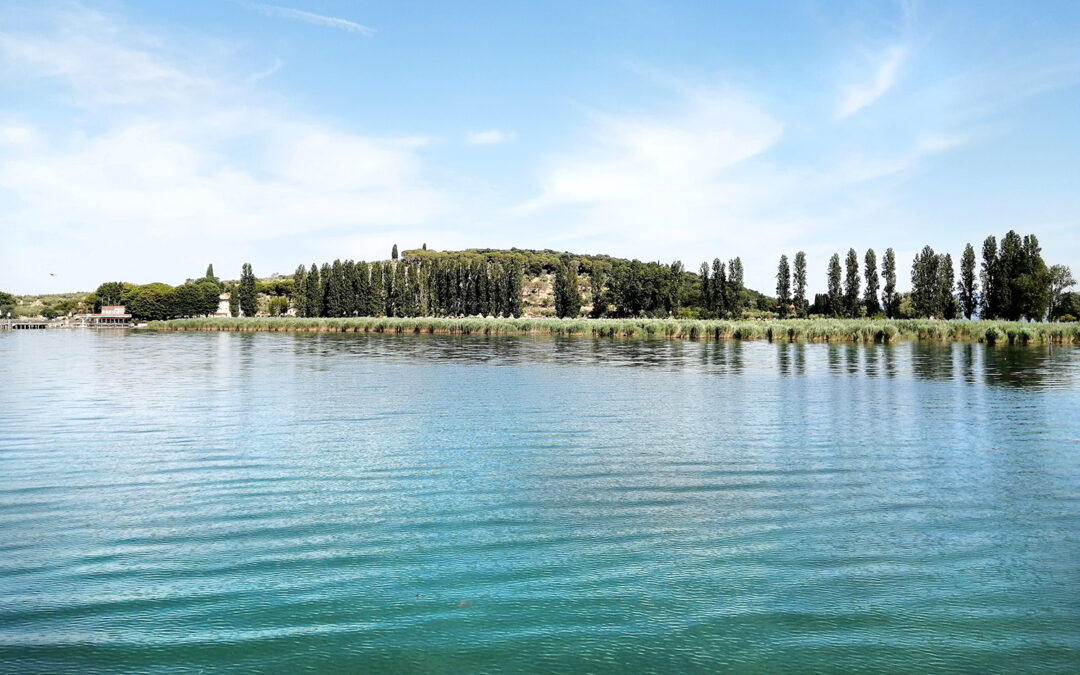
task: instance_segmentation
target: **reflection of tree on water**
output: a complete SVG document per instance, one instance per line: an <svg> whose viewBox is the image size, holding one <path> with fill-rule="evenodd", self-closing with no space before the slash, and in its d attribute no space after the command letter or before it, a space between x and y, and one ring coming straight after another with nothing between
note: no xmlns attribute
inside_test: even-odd
<svg viewBox="0 0 1080 675"><path fill-rule="evenodd" d="M935 381L955 381L1020 388L1040 388L1055 384L1068 384L1070 376L1075 377L1076 364L1080 358L1080 351L1072 347L966 344L945 345L914 342L912 349L912 372L917 379Z"/></svg>
<svg viewBox="0 0 1080 675"><path fill-rule="evenodd" d="M741 373L743 369L743 352L744 346L740 340L720 340L715 342L702 343L701 364L708 372L724 375L736 375Z"/></svg>

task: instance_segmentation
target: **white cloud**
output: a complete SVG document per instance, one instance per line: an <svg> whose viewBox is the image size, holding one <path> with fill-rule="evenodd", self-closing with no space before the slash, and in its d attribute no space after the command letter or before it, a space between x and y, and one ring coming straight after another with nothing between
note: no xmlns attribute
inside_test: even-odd
<svg viewBox="0 0 1080 675"><path fill-rule="evenodd" d="M375 35L375 29L347 19L322 15L298 9L252 2L243 2L244 6L262 13L268 16L297 20L316 25L334 28L346 31L359 33L365 36Z"/></svg>
<svg viewBox="0 0 1080 675"><path fill-rule="evenodd" d="M8 125L0 125L0 145L15 146L24 146L29 145L35 142L37 138L37 132L31 127L26 125L14 124Z"/></svg>
<svg viewBox="0 0 1080 675"><path fill-rule="evenodd" d="M419 136L374 136L304 119L276 106L254 102L240 72L191 75L169 58L166 47L116 42L118 32L100 21L64 22L57 34L28 36L5 34L0 44L19 78L32 77L60 85L69 102L85 111L60 125L29 127L6 115L0 119L0 248L14 254L0 272L0 287L20 292L92 288L106 277L120 275L133 282L160 280L175 284L212 262L227 276L245 260L261 263L260 272L290 271L304 258L379 256L381 249L331 251L324 244L348 234L352 241L391 239L396 228L423 228L456 210L448 191L427 185L424 152L429 140ZM75 60L76 45L88 54L112 56L99 62ZM41 278L44 267L57 271L57 278ZM98 114L102 103L110 105L108 114Z"/></svg>
<svg viewBox="0 0 1080 675"><path fill-rule="evenodd" d="M516 138L514 133L495 129L482 131L472 131L467 133L466 141L471 145L492 145L506 143Z"/></svg>
<svg viewBox="0 0 1080 675"><path fill-rule="evenodd" d="M885 54L884 58L877 68L873 79L871 83L851 84L845 87L836 112L837 119L843 119L868 106L893 87L901 64L906 54L906 48L899 46L891 49Z"/></svg>

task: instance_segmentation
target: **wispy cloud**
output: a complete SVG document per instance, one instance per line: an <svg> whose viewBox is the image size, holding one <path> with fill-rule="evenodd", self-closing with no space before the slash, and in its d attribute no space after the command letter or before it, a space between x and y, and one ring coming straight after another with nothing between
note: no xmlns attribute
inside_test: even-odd
<svg viewBox="0 0 1080 675"><path fill-rule="evenodd" d="M65 270L64 282L88 289L100 281L101 269L78 251L107 245L125 259L124 276L134 282L182 280L210 258L224 269L238 269L241 256L262 262L264 273L290 270L303 258L327 257L328 244L347 232L375 250L389 249L403 227L420 232L456 210L447 190L427 184L426 137L373 135L306 118L278 105L253 97L243 67L219 60L191 75L191 54L171 52L167 39L125 42L118 24L83 20L77 13L34 35L0 34L0 52L12 68L0 71L0 81L47 80L83 112L62 126L32 125L16 107L0 106L0 241L4 250L18 251L17 261L0 269L0 287L30 291L49 288L34 259ZM102 103L111 105L107 114L97 114ZM363 256L366 249L353 249L350 255ZM150 254L167 249L168 256Z"/></svg>
<svg viewBox="0 0 1080 675"><path fill-rule="evenodd" d="M893 87L900 67L906 54L906 48L899 46L889 50L877 68L873 80L869 83L850 84L845 87L836 114L837 119L844 119L871 104Z"/></svg>
<svg viewBox="0 0 1080 675"><path fill-rule="evenodd" d="M327 16L293 8L250 2L241 2L244 6L269 16L280 18L296 20L320 26L329 27L370 36L375 34L375 29L344 18Z"/></svg>
<svg viewBox="0 0 1080 675"><path fill-rule="evenodd" d="M468 132L466 139L470 145L493 145L505 143L515 139L515 133L495 129L489 130Z"/></svg>

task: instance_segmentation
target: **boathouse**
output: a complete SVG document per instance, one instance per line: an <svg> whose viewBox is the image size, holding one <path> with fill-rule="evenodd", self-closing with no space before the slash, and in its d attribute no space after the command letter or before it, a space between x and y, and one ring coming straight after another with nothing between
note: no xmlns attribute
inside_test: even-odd
<svg viewBox="0 0 1080 675"><path fill-rule="evenodd" d="M79 317L84 324L92 326L119 325L124 325L129 324L132 318L130 314L126 313L126 308L122 305L115 305L109 306L102 306L100 313L92 314L86 314Z"/></svg>

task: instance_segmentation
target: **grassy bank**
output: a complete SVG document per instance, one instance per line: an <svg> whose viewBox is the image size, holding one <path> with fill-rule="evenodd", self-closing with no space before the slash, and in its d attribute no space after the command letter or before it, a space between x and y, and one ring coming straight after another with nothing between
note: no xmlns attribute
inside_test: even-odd
<svg viewBox="0 0 1080 675"><path fill-rule="evenodd" d="M800 342L891 342L901 339L940 341L976 341L996 344L1080 344L1080 323L1022 323L991 321L952 321L906 320L888 321L827 319L811 320L755 321L649 319L583 319L567 320L536 318L505 319L465 318L396 318L354 317L350 318L289 318L183 319L149 323L149 329L167 331L314 332L349 332L499 335L525 334L567 336L614 337L654 337L703 340L736 339L758 339Z"/></svg>

